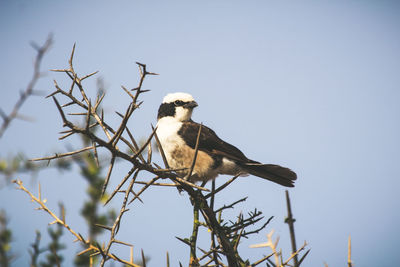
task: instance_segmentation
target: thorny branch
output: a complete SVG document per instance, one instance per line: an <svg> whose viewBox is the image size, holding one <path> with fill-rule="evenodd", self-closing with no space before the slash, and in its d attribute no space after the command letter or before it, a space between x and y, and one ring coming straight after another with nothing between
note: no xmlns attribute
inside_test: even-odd
<svg viewBox="0 0 400 267"><path fill-rule="evenodd" d="M293 224L294 224L295 220L292 213L290 200L288 191L286 189L286 196L288 216L284 221L289 224L290 236L291 236L292 252L289 258L285 261L283 261L282 252L277 250L277 246L279 241L279 236L274 242L272 238L274 231L272 230L267 236L267 240L268 242L260 244L253 245L249 247L255 248L264 247L269 247L272 251L272 253L266 257L256 262L251 266L255 266L267 260L271 266L277 267L286 266L290 266L299 267L302 263L305 258L309 253L310 249L305 252L299 260L298 259L299 253L304 250L307 244L306 242L299 248L301 249L296 249L296 244ZM269 259L274 255L275 263ZM289 265L289 261L293 260L293 265Z"/></svg>
<svg viewBox="0 0 400 267"><path fill-rule="evenodd" d="M13 183L17 184L19 189L27 193L30 197L32 201L38 203L40 207L36 209L40 210L44 210L55 220L49 224L54 224L56 223L62 225L66 229L73 235L75 236L76 240L80 242L88 248L84 252L91 251L96 253L100 253L105 255L107 257L125 264L130 266L139 267L132 262L126 261L119 258L114 255L108 253L104 254L104 250L100 247L92 245L89 240L87 240L80 234L75 231L66 223L64 219L61 219L47 207L45 203L46 201L44 198L43 200L41 194L40 185L39 188L38 197L34 196L29 190L24 187L22 181L18 180L14 180Z"/></svg>
<svg viewBox="0 0 400 267"><path fill-rule="evenodd" d="M139 101L141 94L150 91L141 89L146 76L157 74L148 71L145 64L137 62L140 74L138 86L132 89L122 88L132 101L123 114L116 112L121 119L118 127L114 128L106 122L104 112L100 105L104 98L105 94L98 95L93 103L84 88L84 81L98 72L93 72L87 75L79 76L74 69L73 60L75 52L75 44L68 61L68 67L64 69L56 69L52 71L65 73L70 82L70 86L66 89L62 89L54 79L55 91L46 97L52 97L63 122L63 127L68 128L62 132L61 140L76 135L82 135L89 139L92 145L67 153L34 159L36 161L44 160L49 161L63 157L76 155L83 152L92 152L98 164L98 150L106 150L110 156L107 175L102 188L102 194L106 193L109 182L112 178L116 162L120 159L131 164L130 169L106 200L105 205L111 201L117 193L124 193L123 201L119 212L112 226L102 225L96 225L109 231L110 235L105 245L93 244L74 231L46 207L40 197L36 198L23 187L20 181L15 182L35 201L59 223L69 230L87 248L79 254L91 252L91 257L101 256L101 267L110 259L125 263L130 266L134 266L132 254L130 261L125 261L110 252L113 244L117 243L129 246L132 252L133 246L117 239L118 232L123 215L128 211L127 206L137 200L141 201L140 196L150 188L157 186L175 187L188 194L194 209L194 223L192 235L189 239L177 238L190 246L190 266L227 266L222 262L225 257L228 266L254 266L270 258L265 257L252 265L239 256L238 249L241 238L247 238L250 234L258 233L267 226L271 218L261 225L252 230L249 228L264 219L261 212L255 210L246 217L240 214L235 222L225 222L222 218L222 213L226 210L245 200L245 198L215 209L215 196L241 175L239 174L217 188L213 182L211 191L203 185L199 186L191 182L190 178L195 164L201 130L200 126L197 138L194 157L186 177L179 176L176 170L170 168L161 145L156 134L156 127L152 127L152 131L143 145L139 146L127 124L133 113L143 103ZM208 251L197 247L197 236L201 226L205 227L210 233L211 243ZM151 143L154 137L166 168L163 168L152 162L152 150ZM77 115L84 116L85 122L83 126L79 126L71 121L68 117ZM145 181L136 181L139 172L146 172L154 175L152 179ZM161 179L170 179L173 183L156 182ZM58 97L66 99L65 104L60 104ZM74 112L67 112L66 109L75 108ZM98 134L95 129L100 129L103 134ZM147 264L143 255L143 266ZM143 155L147 151L147 160ZM200 257L199 251L203 253Z"/></svg>
<svg viewBox="0 0 400 267"><path fill-rule="evenodd" d="M269 247L272 251L272 255L270 255L262 261L267 260L272 266L276 267L287 266L290 260L292 260L295 256L299 254L299 252L303 250L307 244L308 243L304 242L303 246L299 249L293 253L291 255L286 261L283 261L282 257L282 253L280 250L278 251L279 236L275 241L272 239L273 233L274 235L274 230L271 231L271 232L267 234L267 242L265 243L253 245L249 246L252 248L256 248ZM273 254L275 261L275 262L270 261L269 259Z"/></svg>
<svg viewBox="0 0 400 267"><path fill-rule="evenodd" d="M114 222L114 223L111 229L111 233L109 241L105 251L106 256L109 252L112 244L116 242L116 241L115 237L118 232L120 227L120 223L123 215L127 210L126 208L128 199L133 186L138 174L139 174L139 170L137 170L134 175L128 188L126 191L124 199L118 216ZM107 259L108 258L104 257L103 258L100 265L103 266L104 264Z"/></svg>
<svg viewBox="0 0 400 267"><path fill-rule="evenodd" d="M12 121L16 118L22 118L24 117L18 113L21 107L25 102L29 96L40 93L35 92L34 88L37 82L43 75L40 70L41 63L44 56L50 48L53 42L52 35L49 35L47 39L43 45L39 46L33 42L31 44L33 48L37 51L37 54L34 62L34 66L33 75L25 90L20 93L20 97L14 106L12 110L8 115L0 108L0 116L2 117L3 121L0 127L0 139Z"/></svg>
<svg viewBox="0 0 400 267"><path fill-rule="evenodd" d="M285 192L287 207L288 216L285 221L288 225L291 239L292 253L295 253L297 250L295 237L294 226L295 219L293 217L291 207L290 199L288 190L285 190ZM299 266L297 254L293 257L294 263L294 267L298 267Z"/></svg>
<svg viewBox="0 0 400 267"><path fill-rule="evenodd" d="M348 267L352 267L353 265L353 263L351 259L351 236L349 236L348 241L348 259L347 261Z"/></svg>

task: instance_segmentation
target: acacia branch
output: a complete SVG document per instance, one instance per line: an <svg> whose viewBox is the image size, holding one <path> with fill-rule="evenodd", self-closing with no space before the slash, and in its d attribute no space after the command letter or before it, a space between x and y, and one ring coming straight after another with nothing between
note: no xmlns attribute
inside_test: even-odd
<svg viewBox="0 0 400 267"><path fill-rule="evenodd" d="M118 232L120 227L120 223L123 215L127 210L126 207L129 195L133 187L133 186L138 174L139 174L139 170L137 170L134 175L126 191L125 195L119 214L115 220L113 225L111 229L111 233L109 241L105 250L105 255L109 254L109 253L112 243L116 242L115 237L115 236ZM107 259L107 257L103 257L100 266L103 267Z"/></svg>
<svg viewBox="0 0 400 267"><path fill-rule="evenodd" d="M288 215L285 221L288 224L289 228L292 250L293 255L297 250L296 246L296 242L294 228L294 224L295 220L292 213L290 199L288 190L285 190L285 192L287 208ZM298 267L299 266L298 261L297 253L293 256L294 267Z"/></svg>
<svg viewBox="0 0 400 267"><path fill-rule="evenodd" d="M75 236L76 240L80 242L88 248L84 252L93 251L97 253L103 254L104 256L120 262L130 266L136 267L140 267L140 266L124 260L120 259L109 253L105 254L101 247L92 245L89 241L83 238L82 235L73 230L67 223L66 225L65 219L61 219L46 206L45 203L46 201L41 198L40 188L39 191L39 197L35 197L29 190L24 187L22 181L18 180L14 180L13 183L17 184L19 189L27 193L30 197L32 201L38 203L40 207L37 209L43 210L49 214L54 220L51 224L57 223L65 228L74 236Z"/></svg>
<svg viewBox="0 0 400 267"><path fill-rule="evenodd" d="M53 156L38 158L31 159L28 161L44 161L42 160L50 161L54 159L63 158L61 157L66 157L74 155L90 150L94 149L97 147L94 145L87 147L75 151L59 154L57 154L57 153Z"/></svg>
<svg viewBox="0 0 400 267"><path fill-rule="evenodd" d="M98 164L97 148L102 147L111 155L111 160L102 190L103 195L109 183L112 172L118 161L122 160L130 164L130 169L122 179L107 200L105 205L119 192L123 192L125 196L119 213L112 226L97 225L110 231L110 237L106 245L96 245L85 251L102 257L101 266L109 259L116 259L122 262L118 257L110 252L113 243L128 244L116 239L123 214L129 210L125 207L137 199L148 189L153 186L169 186L178 187L180 191L185 191L189 196L192 202L194 213L194 223L191 239L181 239L191 246L191 266L199 265L202 258L210 261L205 265L211 264L225 266L221 259L225 256L229 267L243 266L247 264L239 257L238 248L241 239L253 233L257 233L267 225L269 221L252 231L248 228L263 219L261 212L253 211L247 218L240 214L236 222L225 223L221 216L223 210L234 207L234 205L245 200L244 198L216 210L214 209L215 197L241 175L239 173L217 188L213 182L211 193L203 193L203 191L210 192L205 183L199 186L189 181L194 170L199 148L202 126L200 125L197 135L193 158L190 167L181 169L171 169L156 133L157 127L152 127L152 132L147 138L144 144L139 147L127 125L134 111L143 103L139 101L140 94L149 91L141 89L146 76L156 74L147 71L145 64L137 63L140 71L140 78L138 86L131 90L122 87L132 101L123 114L116 112L123 119L114 130L105 120L103 110L99 108L105 94L97 95L93 105L81 82L91 77L98 72L91 73L84 76L78 76L73 67L73 60L75 52L74 44L68 64L68 69L54 70L66 74L71 81L71 86L66 90L62 89L55 80L54 84L56 89L51 95L63 122L63 127L67 128L61 138L65 138L75 134L82 135L89 139L92 146L76 151L41 159L50 160L61 156L72 156L81 152L92 149ZM195 253L199 253L196 243L199 226L206 226L211 232L211 246L208 252L201 250L204 254L201 258ZM151 143L154 137L164 163L164 169L152 161L152 152ZM137 176L142 170L154 175L152 179L145 181L136 181ZM85 125L81 127L69 120L72 116L86 116ZM60 105L58 100L59 95L67 98L66 104ZM133 191L134 183L143 185L137 193ZM174 183L156 183L160 179L169 179ZM130 184L124 190L120 190L130 178ZM101 128L105 135L96 133L97 128ZM67 107L78 109L67 113ZM147 147L147 160L142 154ZM185 177L177 175L185 169ZM204 220L200 223L200 213ZM123 150L127 147L129 151ZM261 262L268 260L264 258Z"/></svg>
<svg viewBox="0 0 400 267"><path fill-rule="evenodd" d="M49 50L53 42L52 35L49 35L47 39L43 45L39 46L32 42L31 44L33 48L37 51L36 57L34 62L34 66L33 75L26 88L23 92L22 91L18 100L15 104L12 110L8 115L0 109L0 117L2 117L3 121L0 127L0 139L4 133L11 123L15 118L22 117L19 113L20 109L27 99L31 95L35 94L34 88L38 80L41 78L42 74L40 70L41 63L44 56Z"/></svg>
<svg viewBox="0 0 400 267"><path fill-rule="evenodd" d="M196 140L194 156L191 164L190 169L186 177L185 176L185 180L187 180L191 177L193 170L195 166L196 161L198 152L200 138L202 126L202 124L200 124Z"/></svg>

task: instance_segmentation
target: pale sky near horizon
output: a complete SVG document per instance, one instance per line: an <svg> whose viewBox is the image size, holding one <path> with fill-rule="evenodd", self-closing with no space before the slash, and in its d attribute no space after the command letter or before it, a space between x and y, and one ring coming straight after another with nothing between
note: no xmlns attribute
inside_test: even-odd
<svg viewBox="0 0 400 267"><path fill-rule="evenodd" d="M238 147L250 158L267 163L274 163L290 167L298 173L296 187L290 190L294 215L298 246L306 240L311 250L304 266L345 266L347 258L347 238L351 234L353 243L353 259L355 266L398 266L400 262L397 246L400 236L399 188L400 184L400 126L400 52L400 1L169 1L120 1L111 5L105 1L10 1L0 0L0 45L1 109L8 113L31 77L34 52L28 42L43 43L50 32L54 34L54 45L43 61L43 70L65 67L73 44L77 43L75 59L76 69L82 74L98 70L106 85L107 93L104 105L107 117L115 123L119 120L114 111L124 111L130 102L119 86L136 87L138 75L135 61L147 63L149 70L161 74L145 80L145 87L152 91L143 96L144 103L130 123L136 137L147 136L156 122L157 109L164 95L171 92L180 91L191 93L199 104L192 118L214 129L220 137ZM180 260L186 265L189 256L188 249L174 237L188 237L191 232L191 207L186 197L168 189L153 189L143 197L144 205L135 205L125 219L120 234L123 240L135 244L135 254L139 255L141 247L150 258L149 266L165 266L165 252L169 250L172 267ZM62 124L53 102L42 97L31 97L22 108L21 113L33 118L35 122L15 121L0 141L0 157L8 157L23 150L30 159L80 145L73 140L61 142L57 140ZM286 212L283 188L255 177L244 177L227 189L219 203L228 203L248 195L249 200L230 214L250 211L256 207L267 216L276 216L271 225L258 236L244 241L240 248L244 256L254 260L270 252L247 248L252 244L265 242L265 235L273 228L281 238L280 244L288 254L290 246L287 225L283 223ZM35 229L40 229L46 244L46 228L51 219L37 210L25 195L10 185L0 189L0 209L6 209L14 235L13 248L19 255L13 266L25 266L29 264L28 246L34 241ZM41 172L36 180L21 176L27 186L35 192L39 180L50 207L56 210L58 201L65 202L69 224L86 234L79 212L85 197L86 184L78 173L48 171ZM49 94L53 89L53 80L65 81L61 74L48 72L36 87ZM73 255L79 248L68 233L64 233L66 266L70 265ZM112 177L112 186L122 178L126 167L122 164ZM87 85L94 97L94 80ZM118 201L110 204L118 210ZM123 256L128 251L119 251Z"/></svg>

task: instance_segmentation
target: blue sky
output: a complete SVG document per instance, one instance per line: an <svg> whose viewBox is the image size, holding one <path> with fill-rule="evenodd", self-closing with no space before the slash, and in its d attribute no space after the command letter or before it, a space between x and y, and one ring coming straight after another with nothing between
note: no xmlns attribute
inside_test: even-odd
<svg viewBox="0 0 400 267"><path fill-rule="evenodd" d="M156 111L164 95L170 92L183 91L193 94L199 105L192 118L213 128L220 137L237 146L250 158L267 163L277 163L294 169L299 177L296 187L290 190L296 223L297 240L300 245L305 239L312 250L307 259L307 266L337 266L346 264L348 234L353 238L353 260L357 266L394 266L400 263L396 247L400 238L398 205L400 133L399 123L400 75L399 3L394 1L121 1L112 5L105 1L4 1L0 2L1 59L0 63L1 89L0 107L8 112L31 77L34 52L29 45L30 40L42 43L50 32L54 34L55 43L43 62L43 70L65 67L73 44L77 43L75 62L78 73L83 74L98 70L108 89L104 106L110 121L119 122L114 110L123 111L130 102L119 86L135 87L138 77L135 61L146 63L149 69L161 75L147 79L144 87L153 90L143 97L144 104L130 124L136 136L146 136L151 132L150 123L156 124ZM165 252L169 251L174 265L178 260L187 261L189 251L173 236L189 236L191 208L186 198L169 189L153 189L144 196L145 204L132 207L133 212L127 216L121 232L122 239L135 244L136 256L142 247L151 258L150 266L164 266ZM38 157L66 149L67 143L77 147L76 139L59 142L57 138L62 125L53 102L39 97L28 99L21 112L35 119L33 123L15 121L0 141L0 153L2 157L25 151L28 157ZM220 203L230 202L248 195L249 200L235 211L249 211L256 207L268 215L276 216L271 226L281 238L280 242L285 251L289 251L288 228L283 222L285 215L284 189L255 177L246 177L239 180L224 193ZM49 218L37 211L23 194L8 186L0 189L0 207L9 213L15 236L14 249L20 255L14 266L28 264L29 256L26 250L34 238L34 229L45 231ZM85 196L85 184L77 173L60 173L48 170L38 176L51 207L57 209L58 200L65 203L70 224L81 232L86 232L78 213ZM243 242L241 248L245 256L255 259L264 252L247 248L251 244L264 242L267 230L258 237ZM53 91L53 79L63 82L63 75L48 72L36 87L46 92ZM114 185L123 177L125 169L122 165L112 177ZM22 176L25 183L35 190L36 182ZM78 246L70 245L66 255L72 257ZM86 85L94 97L95 80ZM73 240L65 234L66 243ZM118 200L110 204L118 208Z"/></svg>

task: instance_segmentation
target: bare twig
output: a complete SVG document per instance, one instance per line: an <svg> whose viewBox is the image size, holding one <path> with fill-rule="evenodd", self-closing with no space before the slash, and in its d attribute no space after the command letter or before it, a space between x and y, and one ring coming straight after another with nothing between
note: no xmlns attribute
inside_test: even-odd
<svg viewBox="0 0 400 267"><path fill-rule="evenodd" d="M348 257L347 264L348 262L348 267L352 267L353 265L351 258L351 237L349 234L348 243Z"/></svg>
<svg viewBox="0 0 400 267"><path fill-rule="evenodd" d="M119 159L131 165L130 169L117 186L107 200L106 204L119 192L123 192L125 196L119 213L112 227L103 225L97 225L109 231L110 239L103 245L97 244L86 247L86 252L90 252L92 256L97 255L102 256L101 267L107 260L112 259L122 262L119 257L111 253L113 243L128 245L127 243L117 240L116 238L123 215L128 211L127 206L138 198L148 189L153 186L170 186L177 187L189 195L194 211L194 222L192 234L190 239L181 239L191 247L190 262L191 266L200 266L200 260L204 259L209 262L205 265L225 266L222 259L226 257L227 265L233 267L246 265L239 255L238 248L241 239L246 238L251 234L256 233L265 228L269 221L252 229L248 228L263 219L262 213L256 210L247 216L239 215L236 222L222 220L222 214L225 209L232 208L236 204L245 200L244 198L215 210L215 201L217 194L223 190L238 177L239 173L216 189L213 181L212 193L203 193L203 191L210 192L205 182L199 186L189 181L195 169L202 127L199 127L193 157L190 168L176 169L171 169L156 133L157 127L152 127L152 132L148 137L145 143L139 147L127 125L133 113L141 104L139 100L140 94L146 92L142 87L146 76L156 74L147 71L145 64L137 63L140 73L140 78L138 86L131 90L122 87L132 101L123 114L116 112L123 119L115 130L105 121L103 109L99 108L105 94L96 95L96 100L93 104L84 89L82 82L96 73L96 72L83 76L78 76L73 67L73 60L75 52L74 44L67 69L54 70L66 74L71 81L71 86L64 91L56 82L54 83L56 90L51 95L63 122L63 126L68 128L62 132L64 138L76 134L85 136L93 146L62 155L66 156L92 149L98 165L97 147L102 147L112 157L101 193L105 192L113 170ZM205 226L211 234L211 244L209 252L195 247L200 226ZM151 144L153 137L155 137L158 149L164 162L165 168L161 167L152 161L153 150ZM71 121L69 114L82 115L86 116L85 126L79 126ZM143 171L152 174L154 178L147 181L136 181L138 173ZM61 105L54 96L58 94L67 98L66 104ZM169 178L173 183L161 183L157 180ZM143 184L140 190L133 190L134 184ZM256 264L267 261L270 257L265 257ZM67 107L80 109L67 112ZM57 153L53 158L41 158L49 160L60 157ZM96 133L100 127L105 135ZM144 158L143 153L147 147L147 159ZM129 186L121 189L130 178ZM130 265L133 266L133 251L130 260ZM275 255L279 260L280 252L276 251ZM84 240L79 234L76 240ZM200 250L204 255L199 258ZM145 265L145 259L143 254L142 259ZM122 148L130 148L125 152ZM181 172L186 174L183 178Z"/></svg>
<svg viewBox="0 0 400 267"><path fill-rule="evenodd" d="M273 229L271 232L267 234L267 241L268 242L249 246L252 248L255 248L268 247L272 250L272 254L264 259L262 261L267 260L272 266L281 267L285 266L289 266L289 262L299 254L307 245L305 241L301 248L293 252L290 256L286 261L283 261L282 253L280 250L278 251L277 247L279 240L279 236L274 242L272 238L274 231ZM303 256L298 264L299 264L303 261L305 257L309 252L309 249ZM269 259L273 254L275 260L275 264ZM251 265L254 266L256 265Z"/></svg>
<svg viewBox="0 0 400 267"><path fill-rule="evenodd" d="M14 180L13 183L17 184L19 189L25 192L30 196L31 200L39 204L39 210L43 210L49 214L54 220L52 223L57 223L61 225L68 230L71 234L75 236L76 239L87 247L87 251L92 251L97 252L104 255L106 257L116 260L129 266L137 267L141 267L140 266L118 258L111 254L105 255L102 248L99 246L95 246L91 244L90 244L89 240L84 239L81 235L73 230L70 226L65 223L65 219L61 219L50 210L45 204L45 200L41 200L41 194L39 194L39 197L35 197L29 190L24 187L22 181L18 180Z"/></svg>
<svg viewBox="0 0 400 267"><path fill-rule="evenodd" d="M240 176L240 174L237 174L225 183L219 187L213 192L210 193L205 196L205 198L209 198L209 197L213 196L225 188Z"/></svg>
<svg viewBox="0 0 400 267"><path fill-rule="evenodd" d="M212 258L211 256L211 262L214 261L218 266L218 254L216 249L215 234L213 231L211 234L211 245L210 245L213 256ZM210 207L213 211L214 209L215 198L216 190L215 188L216 184L214 179L212 182L212 188L211 193L210 193L204 197L207 198L208 195L211 195L210 203Z"/></svg>
<svg viewBox="0 0 400 267"><path fill-rule="evenodd" d="M165 168L169 169L170 168L168 162L166 158L166 156L160 141L157 135L157 133L155 133L155 138L157 145L158 148L162 157L165 167ZM152 124L151 126L153 130L155 129Z"/></svg>
<svg viewBox="0 0 400 267"><path fill-rule="evenodd" d="M195 150L193 158L190 169L187 175L184 179L187 180L191 177L193 170L194 169L197 157L198 151L199 142L201 133L202 125L203 124L200 124L196 140Z"/></svg>
<svg viewBox="0 0 400 267"><path fill-rule="evenodd" d="M63 158L61 157L66 157L78 154L92 149L95 149L96 146L94 145L92 146L83 148L75 151L59 154L56 153L54 156L38 158L30 159L30 161L42 161L44 160L49 161L54 159Z"/></svg>
<svg viewBox="0 0 400 267"><path fill-rule="evenodd" d="M24 104L28 97L35 94L34 89L35 85L42 75L40 69L41 63L44 56L50 48L53 42L52 35L49 35L45 43L41 46L36 45L35 43L30 43L37 52L37 54L34 63L34 67L33 76L27 86L25 90L21 92L20 96L18 100L15 104L11 112L7 116L0 108L0 115L3 120L2 124L0 127L0 139L6 130L9 126L12 121L20 116L19 111L22 105Z"/></svg>
<svg viewBox="0 0 400 267"><path fill-rule="evenodd" d="M249 246L252 248L266 247L270 247L273 253L275 260L275 266L281 266L279 258L280 254L277 250L277 245L279 241L279 237L274 241L272 240L272 236L274 232L274 230L271 231L271 232L267 234L267 243L265 243L253 245Z"/></svg>
<svg viewBox="0 0 400 267"><path fill-rule="evenodd" d="M135 195L130 201L129 204L130 204L137 199L138 199L141 194L156 181L160 178L158 177L156 177L152 179Z"/></svg>
<svg viewBox="0 0 400 267"><path fill-rule="evenodd" d="M103 185L101 195L104 195L106 189L114 166L115 160L115 155L113 154L111 159L109 167L106 178Z"/></svg>
<svg viewBox="0 0 400 267"><path fill-rule="evenodd" d="M136 169L134 166L127 174L121 182L117 187L106 201L104 205L107 205L115 195L120 189L123 185L129 178ZM136 180L135 183L137 183Z"/></svg>
<svg viewBox="0 0 400 267"><path fill-rule="evenodd" d="M302 251L307 245L307 244L305 241L304 243L299 249L292 253L290 257L283 263L284 266L287 265L292 258L296 258L300 251Z"/></svg>
<svg viewBox="0 0 400 267"><path fill-rule="evenodd" d="M199 186L196 185L186 180L179 177L170 177L170 179L171 179L178 182L178 183L182 185L183 184L187 185L193 188L198 189L202 191L206 191L209 192L210 190L206 188Z"/></svg>
<svg viewBox="0 0 400 267"><path fill-rule="evenodd" d="M152 183L152 186L157 186L172 187L177 187L178 185L174 183ZM147 182L141 181L135 181L135 183L140 184L147 184Z"/></svg>
<svg viewBox="0 0 400 267"><path fill-rule="evenodd" d="M216 210L215 209L215 213L217 213L221 211L226 209L233 208L233 206L241 202L243 202L247 200L247 197L245 197L243 198L238 200L228 205L224 205L224 206Z"/></svg>
<svg viewBox="0 0 400 267"><path fill-rule="evenodd" d="M145 258L143 249L141 249L141 255L142 259L143 267L146 267L146 258Z"/></svg>
<svg viewBox="0 0 400 267"><path fill-rule="evenodd" d="M189 245L190 243L190 257L189 266L191 267L195 267L199 266L199 261L196 255L197 240L198 234L199 224L200 226L199 219L199 209L200 209L199 205L200 204L195 202L193 206L193 225L192 236L191 234Z"/></svg>
<svg viewBox="0 0 400 267"><path fill-rule="evenodd" d="M136 103L140 93L145 92L144 90L141 90L144 80L147 74L148 75L159 75L156 73L148 72L147 69L146 64L141 64L143 63L136 62L137 66L138 65L140 73L140 79L138 87L132 90L136 90L136 93L134 97L133 102Z"/></svg>
<svg viewBox="0 0 400 267"><path fill-rule="evenodd" d="M111 230L111 233L109 241L105 251L106 256L109 253L111 246L115 241L115 237L119 230L121 221L123 214L127 211L126 208L127 203L129 195L133 187L136 178L139 173L138 169L134 174L130 184L127 189L125 195L119 214L115 220ZM107 257L103 257L100 266L104 266L105 263L107 259Z"/></svg>
<svg viewBox="0 0 400 267"><path fill-rule="evenodd" d="M126 130L132 143L132 146L129 146L129 147L132 151L134 154L138 154L140 160L144 163L146 162L144 158L141 153L137 153L138 150L139 152L139 148L135 139L130 131L128 127L126 127ZM154 130L154 127L151 128ZM121 140L123 140L122 137Z"/></svg>
<svg viewBox="0 0 400 267"><path fill-rule="evenodd" d="M291 207L290 199L288 190L285 190L286 199L288 216L287 217L285 220L285 221L289 226L290 236L292 249L292 253L294 253L297 251L296 244L294 228L294 224L295 220L293 217ZM296 253L293 258L294 263L294 267L298 267L298 258Z"/></svg>
<svg viewBox="0 0 400 267"><path fill-rule="evenodd" d="M262 263L267 260L275 254L273 253L270 254L257 261L250 265L253 266L251 267L256 266Z"/></svg>

